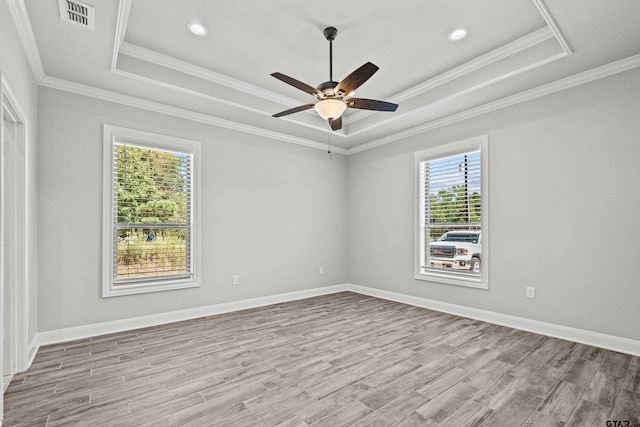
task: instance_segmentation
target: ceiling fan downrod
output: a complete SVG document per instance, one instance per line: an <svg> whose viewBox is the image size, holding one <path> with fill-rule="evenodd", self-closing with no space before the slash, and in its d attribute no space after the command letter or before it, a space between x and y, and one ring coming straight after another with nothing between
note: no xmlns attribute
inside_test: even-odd
<svg viewBox="0 0 640 427"><path fill-rule="evenodd" d="M330 27L325 28L323 32L325 36L325 37L329 42L329 51L330 55L329 62L329 73L330 75L329 82L333 82L332 73L332 62L333 64L332 55L332 43L335 39L337 35L338 31L335 27L330 26Z"/></svg>
<svg viewBox="0 0 640 427"><path fill-rule="evenodd" d="M270 75L318 99L317 103L311 103L289 109L273 115L273 117L281 117L313 108L318 112L319 116L328 121L332 130L336 131L342 129L342 115L347 108L380 111L396 111L398 105L393 103L363 98L351 98L343 101L344 96L351 97L354 91L370 78L379 69L375 64L368 62L361 66L339 82L333 81L333 57L332 42L336 38L338 31L335 27L325 27L323 32L325 37L329 42L329 81L324 82L314 88L314 87L276 71Z"/></svg>

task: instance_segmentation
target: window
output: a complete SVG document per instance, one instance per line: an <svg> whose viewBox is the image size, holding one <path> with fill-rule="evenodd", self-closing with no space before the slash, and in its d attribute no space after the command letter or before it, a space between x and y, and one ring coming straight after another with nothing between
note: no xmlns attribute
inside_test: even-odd
<svg viewBox="0 0 640 427"><path fill-rule="evenodd" d="M417 189L416 242L415 279L488 289L488 238L487 137L484 136L441 146L415 153L415 164Z"/></svg>
<svg viewBox="0 0 640 427"><path fill-rule="evenodd" d="M104 125L104 213L103 250L103 297L167 290L199 286L196 279L197 265L196 225L197 213L197 166L199 142Z"/></svg>

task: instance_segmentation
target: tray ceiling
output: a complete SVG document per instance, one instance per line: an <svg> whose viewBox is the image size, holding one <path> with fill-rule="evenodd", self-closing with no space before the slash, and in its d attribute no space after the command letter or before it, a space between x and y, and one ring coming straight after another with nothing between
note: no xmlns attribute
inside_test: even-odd
<svg viewBox="0 0 640 427"><path fill-rule="evenodd" d="M155 0L85 1L96 8L94 31L60 20L57 0L10 0L26 39L32 38L42 69L41 84L113 100L239 130L311 146L324 146L328 138L345 153L354 152L505 105L517 101L527 93L538 96L554 90L550 85L622 60L616 72L638 66L640 30L633 17L640 16L640 1L620 0L613 3L594 0L474 0L389 2L380 0L305 2L282 0L259 2L244 0L230 2ZM342 131L335 132L312 110L277 119L270 116L278 111L315 101L312 97L269 76L276 70L314 86L329 79L329 48L321 30L330 25L339 28L334 45L333 80L339 80L369 60L381 69L357 90L357 96L394 102L400 105L396 113L347 110ZM457 42L448 41L447 34L458 26L470 29L469 37ZM206 37L196 37L186 30L189 22L199 22L208 28Z"/></svg>

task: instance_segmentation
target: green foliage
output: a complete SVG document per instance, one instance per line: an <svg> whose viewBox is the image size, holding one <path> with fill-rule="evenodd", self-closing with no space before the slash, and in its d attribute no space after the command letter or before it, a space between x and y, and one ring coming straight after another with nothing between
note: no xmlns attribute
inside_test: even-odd
<svg viewBox="0 0 640 427"><path fill-rule="evenodd" d="M477 224L481 222L481 198L479 192L468 193L464 185L442 189L436 194L429 194L429 225L430 241L434 241L451 229L451 225L460 224ZM438 227L439 223L444 226Z"/></svg>
<svg viewBox="0 0 640 427"><path fill-rule="evenodd" d="M118 279L141 277L149 277L185 273L187 272L186 259L186 233L181 230L167 230L164 234L152 241L146 239L152 231L143 229L121 230L125 237L119 237L117 248L118 272Z"/></svg>
<svg viewBox="0 0 640 427"><path fill-rule="evenodd" d="M128 146L117 145L117 214L119 223L187 223L187 194L185 190L187 183L183 157L167 152Z"/></svg>
<svg viewBox="0 0 640 427"><path fill-rule="evenodd" d="M117 145L117 177L116 181L117 213L117 221L121 224L140 224L139 228L122 227L118 229L117 255L117 275L119 279L139 277L147 277L187 273L186 256L187 251L188 193L187 163L184 156L165 151L120 145ZM153 224L181 224L181 227L153 227ZM149 224L148 229L142 224Z"/></svg>
<svg viewBox="0 0 640 427"><path fill-rule="evenodd" d="M447 189L442 189L436 194L429 194L429 223L434 224L477 223L481 221L481 201L480 194L476 192L468 194L465 186L453 186Z"/></svg>

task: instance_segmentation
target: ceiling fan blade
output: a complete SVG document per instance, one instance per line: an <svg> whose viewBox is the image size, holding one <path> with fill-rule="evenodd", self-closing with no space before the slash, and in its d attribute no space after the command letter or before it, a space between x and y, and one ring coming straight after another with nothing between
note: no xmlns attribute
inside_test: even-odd
<svg viewBox="0 0 640 427"><path fill-rule="evenodd" d="M371 77L379 68L374 63L368 62L360 67L345 78L338 84L334 90L338 96L347 95L354 91Z"/></svg>
<svg viewBox="0 0 640 427"><path fill-rule="evenodd" d="M278 72L275 72L270 75L288 84L314 96L316 96L320 94L317 89L307 84L297 80L293 78Z"/></svg>
<svg viewBox="0 0 640 427"><path fill-rule="evenodd" d="M351 98L345 101L348 108L352 108L370 110L395 112L399 105L393 103L382 101L370 99L358 98Z"/></svg>
<svg viewBox="0 0 640 427"><path fill-rule="evenodd" d="M309 109L314 107L315 104L307 104L305 105L304 105L287 110L275 114L274 113L272 117L280 117L295 113Z"/></svg>
<svg viewBox="0 0 640 427"><path fill-rule="evenodd" d="M329 123L331 127L332 130L335 131L340 130L342 127L342 116L336 119L329 119Z"/></svg>

